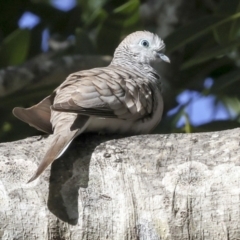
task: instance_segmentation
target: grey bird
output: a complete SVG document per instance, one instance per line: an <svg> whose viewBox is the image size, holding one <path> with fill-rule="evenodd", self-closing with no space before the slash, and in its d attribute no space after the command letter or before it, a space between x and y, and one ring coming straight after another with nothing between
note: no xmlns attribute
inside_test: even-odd
<svg viewBox="0 0 240 240"><path fill-rule="evenodd" d="M145 134L151 132L160 121L162 116L163 106L160 77L157 72L150 64L160 59L166 62L170 62L169 58L163 54L165 46L164 42L156 35L150 32L144 31L137 31L127 36L116 49L112 60L109 66L76 72L68 76L66 80L58 87L54 90L52 94L44 99L39 103L27 109L17 107L13 109L13 114L18 118L39 130L53 135L53 139L47 151L36 172L29 181L30 182L34 180L55 160L61 156L75 137L84 132L118 133L121 134Z"/></svg>

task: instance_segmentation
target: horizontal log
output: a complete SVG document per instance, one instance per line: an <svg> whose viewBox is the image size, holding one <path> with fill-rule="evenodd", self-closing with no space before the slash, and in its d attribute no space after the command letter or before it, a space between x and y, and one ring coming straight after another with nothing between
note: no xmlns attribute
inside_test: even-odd
<svg viewBox="0 0 240 240"><path fill-rule="evenodd" d="M52 137L45 138L33 137L18 141L0 144L0 239L134 239L240 239L240 170L239 129L225 131L209 133L157 135L144 135L131 137L109 136L102 136L91 134L82 135L73 142L67 152L59 159L54 162L40 178L30 184L26 183L36 169Z"/></svg>

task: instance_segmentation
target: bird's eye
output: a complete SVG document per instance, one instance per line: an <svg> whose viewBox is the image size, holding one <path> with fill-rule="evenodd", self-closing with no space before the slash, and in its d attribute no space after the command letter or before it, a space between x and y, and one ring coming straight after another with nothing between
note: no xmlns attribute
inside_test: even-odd
<svg viewBox="0 0 240 240"><path fill-rule="evenodd" d="M147 48L147 46L148 48L150 44L149 43L147 40L142 40L140 43L142 46Z"/></svg>

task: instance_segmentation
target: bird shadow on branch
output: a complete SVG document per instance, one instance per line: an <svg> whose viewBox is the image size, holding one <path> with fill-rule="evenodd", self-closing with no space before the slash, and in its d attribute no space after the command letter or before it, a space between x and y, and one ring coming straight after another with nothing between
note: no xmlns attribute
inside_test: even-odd
<svg viewBox="0 0 240 240"><path fill-rule="evenodd" d="M47 202L48 208L55 216L63 221L68 223L75 226L78 222L79 214L78 206L79 192L80 187L88 189L90 160L95 148L106 141L120 138L125 136L116 135L112 136L100 136L96 134L84 134L76 138L71 144L68 150L58 159L52 164L49 185L48 204Z"/></svg>

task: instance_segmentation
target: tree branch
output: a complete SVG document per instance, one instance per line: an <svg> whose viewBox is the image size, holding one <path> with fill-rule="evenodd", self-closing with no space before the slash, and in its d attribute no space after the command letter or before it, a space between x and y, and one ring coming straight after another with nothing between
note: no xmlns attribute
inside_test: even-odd
<svg viewBox="0 0 240 240"><path fill-rule="evenodd" d="M239 219L239 206L240 180L239 159L240 155L239 142L239 129L211 133L191 134L150 135L116 139L95 135L84 135L75 140L69 150L59 159L44 174L37 180L30 184L26 184L49 145L50 137L46 139L30 138L16 142L0 144L1 165L0 178L1 204L0 219L0 233L1 239L96 239L234 239L238 239L240 230Z"/></svg>
<svg viewBox="0 0 240 240"><path fill-rule="evenodd" d="M85 69L105 66L109 64L111 60L111 57L105 56L88 56L80 55L66 56L56 59L55 53L46 53L48 54L43 54L25 63L20 66L10 67L0 70L0 97L4 97L26 87L30 86L39 87L39 85L43 86L47 85L58 85L71 73Z"/></svg>

